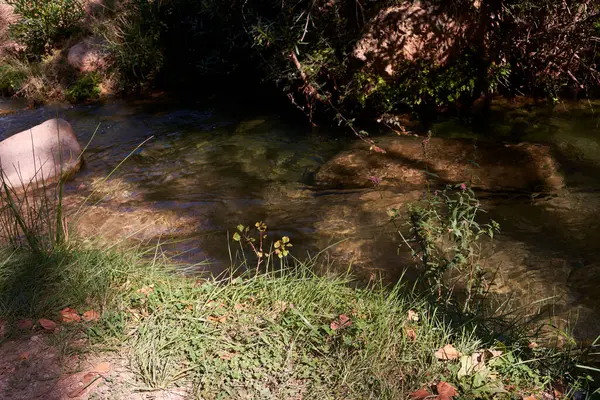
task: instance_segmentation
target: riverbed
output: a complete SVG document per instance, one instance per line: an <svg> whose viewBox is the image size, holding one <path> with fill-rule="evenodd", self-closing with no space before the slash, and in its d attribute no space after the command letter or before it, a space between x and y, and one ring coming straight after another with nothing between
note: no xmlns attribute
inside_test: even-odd
<svg viewBox="0 0 600 400"><path fill-rule="evenodd" d="M228 237L237 225L266 221L272 239L288 235L294 244L294 255L299 258L327 249L322 256L326 264L343 271L349 268L363 281L380 276L392 282L416 264L388 221L387 209L403 209L422 197L425 189L407 191L376 188L321 188L314 184L319 169L339 153L355 145L353 137L329 134L265 110L182 105L162 102L121 100L103 104L73 106L57 105L25 110L20 104L3 100L0 105L12 112L0 117L0 139L57 116L70 121L81 143L87 146L84 168L67 184L67 202L74 204L88 198L79 227L85 236L98 235L109 241L139 241L146 244L162 243L165 250L185 264L189 273L219 273L229 267L229 256L238 249ZM533 192L480 193L489 216L501 224L502 232L485 250L485 267L496 274L496 292L530 304L543 298L547 314L559 318L564 329L573 329L577 338L589 340L600 334L600 244L600 104L585 102L552 107L529 104L515 106L502 103L491 111L489 128L466 127L453 120L438 121L430 128L435 137L492 140L501 145L526 141L551 145L565 180L565 188L550 195Z"/></svg>

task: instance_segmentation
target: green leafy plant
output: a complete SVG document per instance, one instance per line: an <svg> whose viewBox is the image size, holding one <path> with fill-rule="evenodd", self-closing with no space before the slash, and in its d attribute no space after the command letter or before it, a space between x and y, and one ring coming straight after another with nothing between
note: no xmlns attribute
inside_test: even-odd
<svg viewBox="0 0 600 400"><path fill-rule="evenodd" d="M162 2L151 2L143 0L133 0L125 3L113 20L108 21L105 25L100 27L100 34L107 43L107 49L110 53L111 67L119 75L119 82L123 91L138 91L152 83L162 68L164 56L161 46L161 40L163 32L166 28L160 17L159 11Z"/></svg>
<svg viewBox="0 0 600 400"><path fill-rule="evenodd" d="M284 236L279 240L276 241L268 250L265 241L267 237L267 225L263 222L256 222L253 230L249 226L239 225L237 227L237 231L233 234L232 239L242 245L247 244L252 250L257 259L256 272L258 273L264 261L269 261L274 254L281 260L289 255L290 249L293 246L288 236Z"/></svg>
<svg viewBox="0 0 600 400"><path fill-rule="evenodd" d="M20 43L26 46L29 58L39 59L62 41L70 36L79 29L79 24L84 15L84 9L80 0L7 0L7 3L14 7L14 12L21 18L10 26L11 35Z"/></svg>
<svg viewBox="0 0 600 400"><path fill-rule="evenodd" d="M99 85L101 81L101 77L96 73L92 72L84 75L77 80L74 84L70 86L66 92L67 99L72 102L78 102L86 100L99 98L101 93Z"/></svg>
<svg viewBox="0 0 600 400"><path fill-rule="evenodd" d="M493 220L483 224L478 221L479 214L484 212L472 189L464 184L459 184L431 193L423 204L412 204L409 209L411 238L404 241L411 249L414 257L419 259L423 267L423 276L433 295L440 301L449 301L458 282L463 282L466 296L462 304L463 312L472 311L474 302L487 292L487 284L481 262L481 247L480 240L485 237L493 238L495 233L499 231L499 225ZM394 222L398 217L399 211L394 209L389 213Z"/></svg>

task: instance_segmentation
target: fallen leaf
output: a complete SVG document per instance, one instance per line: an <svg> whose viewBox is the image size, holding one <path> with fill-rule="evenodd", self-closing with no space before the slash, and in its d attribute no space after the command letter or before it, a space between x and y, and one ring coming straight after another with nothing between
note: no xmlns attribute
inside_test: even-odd
<svg viewBox="0 0 600 400"><path fill-rule="evenodd" d="M30 353L28 352L24 352L20 354L19 357L20 360L25 360L29 359L30 355Z"/></svg>
<svg viewBox="0 0 600 400"><path fill-rule="evenodd" d="M70 387L75 387L67 394L69 398L73 398L82 397L87 389L93 390L98 384L100 378L102 377L98 373L94 372L88 372L81 376L81 377L75 384Z"/></svg>
<svg viewBox="0 0 600 400"><path fill-rule="evenodd" d="M493 358L500 357L503 353L503 351L491 349L490 349L487 351L491 354L491 358Z"/></svg>
<svg viewBox="0 0 600 400"><path fill-rule="evenodd" d="M532 343L529 343L528 347L531 349L534 349L540 346L535 342L530 342Z"/></svg>
<svg viewBox="0 0 600 400"><path fill-rule="evenodd" d="M538 400L538 398L532 395L527 396L523 397L523 399L521 400Z"/></svg>
<svg viewBox="0 0 600 400"><path fill-rule="evenodd" d="M410 328L405 330L405 334L409 340L414 341L412 342L416 341L417 337L417 335L414 329Z"/></svg>
<svg viewBox="0 0 600 400"><path fill-rule="evenodd" d="M352 325L352 323L349 317L344 314L341 314L338 318L330 323L330 328L334 331L346 328Z"/></svg>
<svg viewBox="0 0 600 400"><path fill-rule="evenodd" d="M60 313L63 322L68 323L76 322L80 322L81 319L77 311L71 308L66 308L60 311Z"/></svg>
<svg viewBox="0 0 600 400"><path fill-rule="evenodd" d="M33 328L33 324L32 320L28 319L24 319L26 320L21 320L17 322L17 328L21 330L30 330Z"/></svg>
<svg viewBox="0 0 600 400"><path fill-rule="evenodd" d="M39 320L39 324L46 330L50 331L54 331L57 327L56 323L50 320L42 318L42 319Z"/></svg>
<svg viewBox="0 0 600 400"><path fill-rule="evenodd" d="M409 396L411 400L423 400L431 396L433 396L425 389L420 389L410 394Z"/></svg>
<svg viewBox="0 0 600 400"><path fill-rule="evenodd" d="M439 360L454 360L458 359L461 355L461 353L457 350L456 350L452 344L447 344L442 348L436 351L434 355Z"/></svg>
<svg viewBox="0 0 600 400"><path fill-rule="evenodd" d="M216 324L225 322L227 320L227 316L225 315L218 317L210 316L207 318L208 320L209 321Z"/></svg>
<svg viewBox="0 0 600 400"><path fill-rule="evenodd" d="M137 293L144 294L142 295L148 296L152 293L154 292L154 284L147 286L141 288L137 290Z"/></svg>
<svg viewBox="0 0 600 400"><path fill-rule="evenodd" d="M233 358L235 355L235 353L226 352L222 352L220 353L219 354L219 359L227 361L233 359Z"/></svg>
<svg viewBox="0 0 600 400"><path fill-rule="evenodd" d="M285 312L288 307L288 304L285 302L280 300L276 300L274 304L274 309L277 311L281 312Z"/></svg>
<svg viewBox="0 0 600 400"><path fill-rule="evenodd" d="M239 311L241 311L245 309L247 305L239 303L234 305L234 310Z"/></svg>
<svg viewBox="0 0 600 400"><path fill-rule="evenodd" d="M108 362L103 362L98 364L94 367L94 368L92 372L97 372L95 373L103 374L108 373L111 369L111 364Z"/></svg>
<svg viewBox="0 0 600 400"><path fill-rule="evenodd" d="M458 395L458 393L455 387L448 383L443 381L442 381L437 384L438 400L450 400L454 397Z"/></svg>
<svg viewBox="0 0 600 400"><path fill-rule="evenodd" d="M87 310L82 316L83 320L87 322L97 321L99 318L99 313L94 310Z"/></svg>
<svg viewBox="0 0 600 400"><path fill-rule="evenodd" d="M419 321L419 317L417 313L413 310L409 310L408 313L408 321L413 322L417 322Z"/></svg>

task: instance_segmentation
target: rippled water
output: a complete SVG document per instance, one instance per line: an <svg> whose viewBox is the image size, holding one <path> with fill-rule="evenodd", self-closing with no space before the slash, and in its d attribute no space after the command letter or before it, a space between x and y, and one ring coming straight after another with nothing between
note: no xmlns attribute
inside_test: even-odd
<svg viewBox="0 0 600 400"><path fill-rule="evenodd" d="M351 141L337 139L284 120L273 114L240 110L186 108L155 103L122 101L101 105L66 107L58 106L19 111L0 117L0 139L57 116L70 121L82 144L89 142L84 169L69 183L68 194L74 198L97 191L89 220L82 220L87 232L96 232L113 238L128 237L157 241L175 238L182 241L167 246L170 250L186 252L180 257L189 262L211 260L210 270L218 272L228 265L227 232L239 223L248 224L262 219L271 226L273 236L290 235L295 245L295 254L322 249L341 240L347 240L327 251L341 269L352 263L359 276L383 275L389 279L397 278L412 261L406 252L397 253L399 242L387 220L386 211L389 207L405 207L408 202L418 199L421 193L378 192L372 189L323 191L312 187L313 177L321 165L348 146ZM529 301L551 296L555 314L575 321L579 337L588 338L600 334L600 261L600 105L576 104L564 108L528 107L494 110L490 133L504 141L524 140L551 144L566 176L567 188L556 196L540 198L528 194L483 196L490 215L502 225L502 234L488 251L487 267L498 272L498 291ZM433 133L447 137L473 137L473 132L453 122L434 124ZM130 154L129 158L106 183L98 182Z"/></svg>

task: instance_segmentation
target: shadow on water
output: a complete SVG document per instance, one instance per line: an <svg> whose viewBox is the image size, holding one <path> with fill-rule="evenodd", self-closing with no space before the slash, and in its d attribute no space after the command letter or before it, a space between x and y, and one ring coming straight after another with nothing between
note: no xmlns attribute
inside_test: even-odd
<svg viewBox="0 0 600 400"><path fill-rule="evenodd" d="M99 122L100 127L88 150L85 167L68 186L68 194L75 201L95 190L98 204L91 209L85 232L104 234L111 238L132 236L141 240L156 241L174 238L182 241L166 246L172 252L185 252L181 257L190 262L213 260L211 271L217 273L228 266L227 233L239 223L250 224L263 219L270 226L273 239L288 234L294 243L295 254L300 257L307 251L314 252L346 239L328 252L342 269L352 262L358 276L364 279L379 275L391 280L400 278L405 268L416 264L401 241L388 221L386 212L390 207L406 210L407 204L420 198L422 191L401 193L371 189L349 190L342 188L321 191L310 186L311 178L326 161L348 147L346 141L312 133L309 128L292 125L273 115L250 111L183 108L151 103L117 102L111 104L62 108L40 108L0 117L0 139L57 116L70 121L81 142L89 141ZM592 122L575 121L569 126L569 115L535 115L535 123L528 128L519 124L519 138L552 144L566 174L567 189L553 197L540 199L496 194L483 201L489 215L502 225L502 234L495 242L487 261L490 269L498 269L501 280L499 292L528 300L556 296L553 312L562 316L579 313L580 336L588 338L600 333L600 302L595 288L600 282L599 243L600 235L600 193L591 189L597 189L600 166L599 135ZM120 163L138 144L151 137L150 141L117 170L110 181L102 183L101 179ZM439 131L449 136L465 137L448 126L440 126ZM419 169L429 167L420 160L406 160ZM516 117L502 123L514 124ZM583 156L572 157L573 151Z"/></svg>

